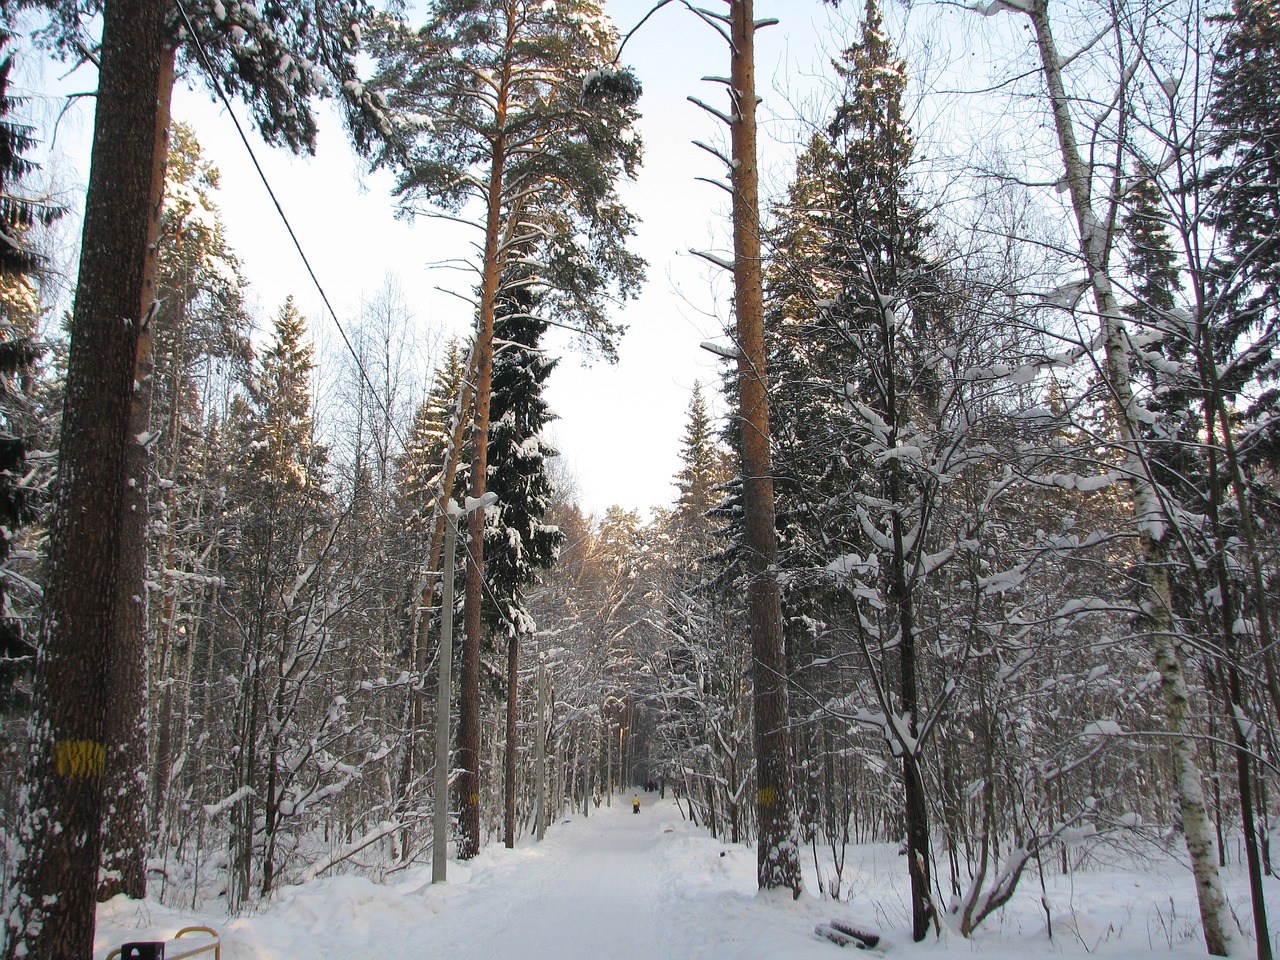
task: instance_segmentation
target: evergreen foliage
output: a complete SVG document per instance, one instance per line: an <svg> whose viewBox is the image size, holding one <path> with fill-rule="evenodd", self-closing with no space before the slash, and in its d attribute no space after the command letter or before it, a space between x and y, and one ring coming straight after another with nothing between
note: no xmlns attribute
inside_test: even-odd
<svg viewBox="0 0 1280 960"><path fill-rule="evenodd" d="M228 246L216 196L220 174L206 159L191 127L173 124L161 225L155 291L157 310L152 322L153 345L151 418L153 491L149 557L153 613L149 624L152 672L159 688L153 695L151 776L152 816L157 836L179 828L184 818L179 803L183 770L199 726L207 736L216 721L203 710L198 723L182 721L191 704L175 693L184 684L212 683L207 652L213 648L217 619L207 616L217 591L227 518L232 514L221 449L230 437L225 432L231 389L246 376L251 360L250 325L240 261Z"/></svg>
<svg viewBox="0 0 1280 960"><path fill-rule="evenodd" d="M611 303L634 295L643 276L643 260L626 249L635 221L616 196L616 181L636 175L642 148L631 127L637 115L631 103L608 96L585 104L580 94L585 76L607 61L615 33L595 0L550 3L510 0L494 5L473 0L451 0L436 4L420 29L384 17L373 40L380 68L368 86L385 93L396 132L392 141L378 151L378 162L397 172L396 194L404 211L427 215L433 205L456 213L472 202L486 203L491 190L498 190L503 234L520 240L521 257L534 271L543 309L559 324L578 331L585 342L611 357L620 327L609 317ZM501 170L501 182L490 182L494 171Z"/></svg>
<svg viewBox="0 0 1280 960"><path fill-rule="evenodd" d="M813 126L767 232L767 361L779 560L766 574L782 591L790 715L778 723L795 755L793 808L823 897L864 896L849 845L893 843L914 875L916 933L945 922L967 937L998 912L1030 870L1086 871L1115 849L1167 851L1187 825L1176 790L1195 778L1163 745L1184 735L1198 743L1221 850L1266 857L1265 833L1250 835L1275 795L1280 699L1268 614L1275 611L1275 233L1273 5L1245 0L1209 28L1223 41L1211 80L1153 83L1143 73L1174 61L1145 48L1112 97L1091 95L1109 65L1093 46L1066 110L1105 101L1089 174L1098 210L1115 156L1134 175L1115 178L1105 277L1127 301L1107 313L1132 371L1133 402L1115 405L1109 359L1057 221L1030 223L1052 195L1033 149L996 183L955 167L963 203L916 175L906 72L873 1L835 70L840 103ZM745 433L737 416L717 434L710 395L696 384L682 425L671 502L649 521L621 506L590 515L546 441L550 326L588 331L607 354L618 328L614 308L640 278L612 178L635 170L635 78L608 65L614 33L589 2L441 0L422 29L381 21L378 80L346 88L393 134L378 159L397 173L404 210L486 222L493 197L493 337L491 420L453 450L479 379L461 343L448 344L416 411L345 371L337 402L316 410L305 321L291 301L280 310L260 357L251 351L243 265L228 245L214 198L219 181L188 127L174 127L157 285L151 570L150 863L164 872L149 894L182 908L247 910L286 884L341 870L381 879L413 867L427 840L430 713L421 706L436 677L430 539L442 494L461 500L477 442L489 444L482 482L500 501L486 516L479 766L488 781L503 761L499 695L508 693L508 802L474 791L481 837L529 832L571 809L592 816L616 786L659 779L713 835L763 846L743 530L744 483L725 454ZM37 399L60 388L29 364L30 313L8 311L0 348L0 574L4 597L0 668L12 668L26 635L3 632L30 611L43 544L30 518L41 476L10 452L53 447ZM354 50L354 36L319 26L319 6L260 9L267 60L254 61L248 4L192 8L224 68L261 87L268 135L305 148L315 121L286 112L320 89L321 52L303 78L261 74L314 29ZM18 190L31 137L0 106L5 202ZM1160 126L1211 103L1212 137L1193 141ZM1157 565L1171 578L1167 620L1157 627L1143 575ZM1148 470L1153 496L1135 526L1130 480ZM4 701L7 745L20 744L21 696ZM1166 640L1185 659L1149 663L1152 638ZM14 842L12 796L0 803L0 841ZM1136 541L1155 530L1161 551L1145 555ZM1182 707L1158 691L1182 683ZM463 467L443 491L446 462Z"/></svg>
<svg viewBox="0 0 1280 960"><path fill-rule="evenodd" d="M539 318L535 294L528 285L506 284L507 293L499 303L495 326L495 352L488 489L498 496L498 503L490 515L486 532L487 579L490 586L488 619L492 627L507 633L532 634L536 628L522 600L525 589L537 580L537 572L553 566L565 536L545 520L555 491L545 461L557 455L541 436L553 416L541 392L556 363L539 348L548 323Z"/></svg>
<svg viewBox="0 0 1280 960"><path fill-rule="evenodd" d="M368 151L375 140L389 133L384 103L359 82L357 62L362 34L373 8L362 0L306 0L300 3L258 3L246 0L184 0L166 6L166 44L177 51L186 74L202 82L213 96L219 87L231 96L243 98L266 142L284 145L294 152L314 152L318 127L313 104L319 98L338 98L353 142L359 150ZM64 57L82 59L93 44L84 27L102 12L103 0L15 0L18 9L44 9L50 22L35 32L35 39Z"/></svg>
<svg viewBox="0 0 1280 960"><path fill-rule="evenodd" d="M326 580L322 571L330 565L335 520L326 481L328 453L316 439L311 400L312 348L306 341L306 321L289 297L274 320L274 336L246 385L245 395L232 401L228 425L236 457L230 471L230 572L237 587L226 603L242 637L238 668L242 671L233 724L238 744L228 772L232 790L250 789L231 811L230 899L235 904L245 903L255 885L267 896L276 882L281 822L292 811L312 774L306 761L324 762L315 755L316 732L298 733L306 718L298 712L302 687L316 667L327 638Z"/></svg>
<svg viewBox="0 0 1280 960"><path fill-rule="evenodd" d="M1215 324L1215 351L1220 361L1239 351L1223 370L1223 387L1233 399L1246 393L1250 384L1267 385L1249 397L1243 416L1261 425L1260 433L1247 445L1247 460L1263 460L1273 468L1280 460L1280 441L1274 428L1280 396L1273 372L1280 321L1280 12L1270 0L1239 0L1225 18L1229 26L1226 43L1213 68L1217 82L1212 105L1213 155L1219 162L1205 179L1216 200L1210 220L1223 239L1221 254L1212 265L1212 298L1220 303L1220 322Z"/></svg>
<svg viewBox="0 0 1280 960"><path fill-rule="evenodd" d="M721 487L728 479L730 470L725 453L718 442L701 384L695 381L684 434L681 439L680 468L673 481L677 491L673 520L681 526L681 541L702 545L694 549L709 549L712 523L709 515L722 499Z"/></svg>
<svg viewBox="0 0 1280 960"><path fill-rule="evenodd" d="M1156 183L1150 179L1142 179L1132 192L1131 202L1122 219L1125 241L1125 266L1131 277L1134 299L1124 310L1140 328L1162 332L1154 357L1144 353L1137 358L1140 370L1150 381L1151 394L1145 405L1152 415L1146 438L1156 480L1188 504L1202 499L1204 464L1197 452L1195 439L1199 428L1193 403L1197 393L1192 361L1198 346L1177 321L1182 283L1180 267L1165 220Z"/></svg>
<svg viewBox="0 0 1280 960"><path fill-rule="evenodd" d="M453 416L461 415L459 409L467 360L457 339L448 342L443 360L435 370L427 396L415 412L404 446L396 461L396 488L405 525L424 538L429 530L433 508L440 494L441 468L447 454ZM465 456L452 489L445 495L456 500L466 486Z"/></svg>
<svg viewBox="0 0 1280 960"><path fill-rule="evenodd" d="M18 677L34 652L10 604L9 556L21 529L34 519L34 504L24 479L32 414L24 385L41 353L33 338L33 325L38 311L34 275L40 263L24 237L37 222L49 222L59 211L20 194L20 181L35 169L26 156L36 145L29 127L17 121L12 113L21 103L8 92L8 79L13 63L13 54L6 51L11 35L0 29L0 710L13 707Z"/></svg>

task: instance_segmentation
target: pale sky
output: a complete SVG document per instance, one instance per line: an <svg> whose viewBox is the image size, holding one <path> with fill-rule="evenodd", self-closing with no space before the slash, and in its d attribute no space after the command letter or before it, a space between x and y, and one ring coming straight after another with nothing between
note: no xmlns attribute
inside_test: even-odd
<svg viewBox="0 0 1280 960"><path fill-rule="evenodd" d="M712 387L718 380L718 361L698 344L719 337L728 313L730 278L689 253L689 248L727 250L727 194L695 178L722 176L721 164L690 141L725 142L723 126L685 98L692 95L723 108L725 95L721 85L701 82L702 76L728 74L728 51L723 41L676 2L657 13L627 44L622 61L633 68L644 86L639 128L647 149L639 181L623 188L628 204L642 220L634 248L649 260L649 280L641 297L618 316L628 327L616 365L585 361L564 341L547 344L563 357L549 384L548 400L560 417L551 432L577 482L582 506L600 514L611 504L644 511L672 500L680 440L695 380ZM344 326L352 323L363 301L375 296L390 273L399 279L415 312L422 343L438 343L442 335L467 336L473 322L464 301L437 292L437 285L465 291L471 277L427 267L433 261L458 256L469 240L467 230L432 219L396 220L387 175L369 176L351 152L331 108L322 106L323 122L316 158L298 158L264 145L251 133L254 150ZM285 296L292 294L310 319L318 342L342 350L340 340L224 109L203 90L178 89L173 116L192 125L206 155L222 172L218 201L230 244L242 261L265 329ZM791 92L774 89L782 84L825 87L811 79L829 59L820 47L839 48L840 18L817 0L757 0L757 17L778 17L782 22L757 34L764 168L781 184L789 171L794 135L789 124L769 118L792 116ZM654 5L650 0L609 0L605 7L624 34ZM59 146L74 153L76 140L87 141L92 120L86 105L62 121ZM59 78L55 67L44 66L42 83L64 90L91 90L94 77ZM59 174L65 188L83 182L84 172L68 169ZM843 14L856 23L861 3L848 5ZM247 129L247 111L237 103L234 110Z"/></svg>
<svg viewBox="0 0 1280 960"><path fill-rule="evenodd" d="M618 364L584 360L570 344L552 339L547 346L563 357L549 383L548 400L560 418L550 431L577 481L583 507L601 514L611 503L643 511L673 499L680 439L694 382L716 383L718 361L698 345L719 335L728 311L730 279L687 252L690 247L725 250L727 194L694 178L720 176L719 162L690 141L718 142L724 135L718 122L686 99L690 94L722 107L723 87L701 81L702 76L728 73L725 43L676 3L656 14L628 43L623 58L644 84L639 128L647 149L639 180L623 189L630 207L642 220L634 248L649 261L649 281L642 295L619 315L629 329L620 344ZM376 294L388 272L394 273L409 294L427 339L437 330L466 336L473 321L466 303L433 290L436 285L465 289L471 278L426 266L429 262L457 255L470 236L466 230L432 219L395 220L387 175L369 177L345 144L342 131L330 114L315 158L299 159L255 143L254 149L344 325L358 312L360 301ZM242 258L267 323L284 296L291 292L310 318L320 340L341 346L323 307L225 114L202 92L183 92L175 102L175 116L194 125L203 148L223 174L218 198L231 245ZM814 30L827 30L830 10L814 0L758 3L757 16L779 16L783 24L760 31L758 59L765 109L787 114L785 98L769 90L775 74L809 70L815 59ZM613 0L606 5L622 33L630 29L653 5L647 0ZM785 172L790 150L770 148L776 166Z"/></svg>

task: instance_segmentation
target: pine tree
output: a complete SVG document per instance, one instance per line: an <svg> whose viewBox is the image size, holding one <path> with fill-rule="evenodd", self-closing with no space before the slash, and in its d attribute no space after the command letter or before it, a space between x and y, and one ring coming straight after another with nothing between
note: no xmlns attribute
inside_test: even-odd
<svg viewBox="0 0 1280 960"><path fill-rule="evenodd" d="M179 52L186 54L194 75L202 75L214 90L227 90L246 98L267 141L287 143L295 152L314 149L316 128L311 101L330 91L326 71L345 95L346 116L358 148L365 149L382 120L377 103L362 94L354 63L361 21L368 11L362 3L333 3L321 0L297 10L297 5L223 3L219 0L204 7L168 8L155 95L158 106L152 138L150 217L146 260L139 297L145 315L155 300L160 221L169 138L170 110ZM100 895L106 899L118 890L117 876L124 874L128 893L141 897L145 888L140 839L145 827L138 787L148 766L140 718L146 714L147 596L146 586L149 449L134 438L125 449L129 479L117 565L119 584L113 618L117 656L109 682L117 691L110 704L112 755L108 762L110 785L120 816L107 820L109 859ZM134 376L140 386L132 399L129 438L149 437L153 384L152 329L149 323L139 333ZM46 35L79 55L82 42L78 19L98 5L70 0L47 0L57 24Z"/></svg>
<svg viewBox="0 0 1280 960"><path fill-rule="evenodd" d="M780 590L776 575L777 553L762 272L754 39L756 30L772 21L756 21L752 0L732 0L721 33L730 45L729 113L715 112L730 125L729 179L732 202L734 298L741 431L738 438L743 526L741 545L751 646L753 733L756 761L756 815L758 823L757 882L761 890L788 889L798 898L803 890L794 816L792 745L786 732L789 714Z"/></svg>
<svg viewBox="0 0 1280 960"><path fill-rule="evenodd" d="M141 325L140 296L145 272L162 40L162 10L159 2L107 3L103 11L103 37L90 183L87 196L71 340L57 489L46 574L45 603L33 690L32 741L27 764L27 792L17 890L5 892L6 956L88 956L92 950L102 811L102 782L113 658L134 653L113 650L111 613L127 470L124 456L134 379L134 361Z"/></svg>
<svg viewBox="0 0 1280 960"><path fill-rule="evenodd" d="M644 262L624 247L633 230L632 218L615 194L616 180L633 175L639 160L639 143L630 133L639 84L622 85L620 95L583 97L588 74L610 61L615 35L596 0L543 3L532 0L442 0L431 9L426 26L416 30L387 18L375 41L380 70L369 86L385 90L400 135L380 153L380 163L396 168L402 207L416 213L427 203L456 213L473 201L485 241L479 258L470 496L478 501L487 489L496 308L511 251L518 246L543 288L546 309L609 352L617 330L606 313L610 294L634 295ZM470 513L459 735L461 858L479 853L480 751L479 677L483 598L485 510Z"/></svg>

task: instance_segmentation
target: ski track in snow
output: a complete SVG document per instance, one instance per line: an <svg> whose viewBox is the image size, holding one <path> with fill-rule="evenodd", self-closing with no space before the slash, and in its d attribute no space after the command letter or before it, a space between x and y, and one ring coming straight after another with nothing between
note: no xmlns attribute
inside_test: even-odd
<svg viewBox="0 0 1280 960"><path fill-rule="evenodd" d="M841 948L813 936L814 925L836 918L883 933L882 948L892 954L928 956L929 960L960 960L980 953L985 960L1177 958L1203 957L1191 880L1183 867L1149 862L1130 869L1097 869L1057 878L1043 895L1038 884L1026 878L1013 902L968 942L947 931L918 945L910 943L906 879L893 844L850 847L843 883L853 900L840 904L817 897L812 864L807 867L809 894L793 901L788 892L761 894L756 891L755 849L716 840L686 821L674 801L642 793L642 814L632 815L629 797L613 797L613 804L563 818L550 826L542 843L524 837L512 851L491 843L473 862L449 862L447 883L432 885L430 864L417 864L380 884L356 875L334 875L283 888L256 912L229 919L219 899L207 901L197 912L118 897L99 908L95 960L127 941L169 939L181 926L208 925L222 932L222 960L697 960L826 960L879 955ZM1236 909L1248 904L1243 878L1234 871L1229 893ZM1051 909L1056 937L1046 937L1045 910Z"/></svg>

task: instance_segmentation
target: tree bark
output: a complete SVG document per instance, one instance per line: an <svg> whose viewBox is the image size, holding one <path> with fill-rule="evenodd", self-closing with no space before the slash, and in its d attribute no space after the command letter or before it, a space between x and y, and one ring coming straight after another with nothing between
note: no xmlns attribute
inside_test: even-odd
<svg viewBox="0 0 1280 960"><path fill-rule="evenodd" d="M756 97L754 73L754 17L752 0L733 0L731 7L731 114L735 309L737 320L740 418L748 604L751 639L759 836L757 851L758 886L762 889L789 888L797 898L803 890L792 810L792 762L789 737L786 674L781 617L780 588L776 577L777 551L766 380L756 132Z"/></svg>
<svg viewBox="0 0 1280 960"><path fill-rule="evenodd" d="M1252 752L1255 747L1247 730L1250 725L1238 667L1244 652L1240 650L1234 629L1237 616L1245 616L1244 602L1238 599L1228 566L1230 548L1222 520L1223 485L1218 463L1218 451L1213 442L1216 435L1214 407L1210 399L1204 403L1206 424L1208 476L1208 511L1213 539L1213 565L1219 597L1222 667L1225 677L1222 685L1227 715L1232 728L1236 760L1236 774L1253 916L1257 960L1272 960L1258 833L1256 825L1253 798ZM1230 436L1230 423L1224 418L1222 425L1223 437Z"/></svg>
<svg viewBox="0 0 1280 960"><path fill-rule="evenodd" d="M460 829L458 859L470 859L480 852L480 711L479 670L483 623L484 562L483 558L485 509L477 504L469 514L459 719L458 761L460 769L458 780ZM509 75L502 80L494 127L499 131L492 146L480 304L475 346L476 376L474 393L473 458L470 485L470 496L478 501L487 490L488 440L492 388L493 338L496 300L501 274L500 240L505 146L506 91L509 85ZM514 31L516 25L509 19L509 29Z"/></svg>
<svg viewBox="0 0 1280 960"><path fill-rule="evenodd" d="M102 867L98 898L101 903L120 893L141 900L146 892L146 854L148 846L148 681L149 645L148 641L147 552L149 517L149 435L154 384L151 318L156 289L162 211L170 126L170 105L174 83L175 48L167 43L162 54L157 103L146 257L140 301L140 315L146 319L139 332L135 357L134 390L126 448L126 484L113 618L114 648L110 685L115 694L109 706Z"/></svg>
<svg viewBox="0 0 1280 960"><path fill-rule="evenodd" d="M897 605L899 631L900 701L911 742L901 744L908 868L911 885L913 939L918 942L924 939L935 913L931 893L931 854L928 815L920 758L919 729L919 704L914 606L908 579L901 514L895 513L892 520L893 546L892 594ZM890 501L895 504L903 502L898 464L890 464L891 486Z"/></svg>
<svg viewBox="0 0 1280 960"><path fill-rule="evenodd" d="M162 4L157 0L108 0L103 12L103 39L93 147L69 358L58 481L50 538L45 600L33 686L30 754L24 771L27 794L19 838L23 856L17 867L17 896L6 897L7 957L86 958L92 955L101 836L107 705L112 674L111 617L125 476L125 452L147 242L162 42Z"/></svg>

